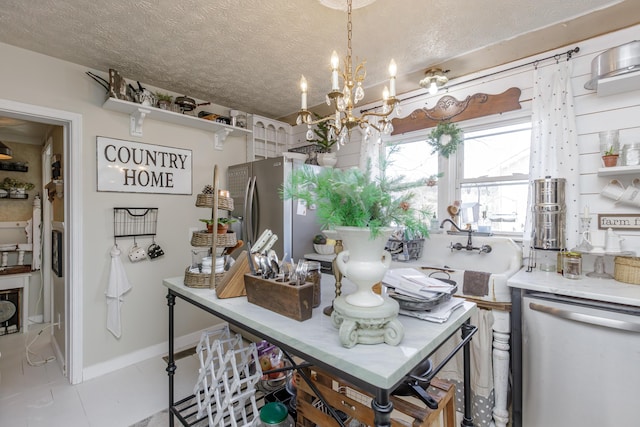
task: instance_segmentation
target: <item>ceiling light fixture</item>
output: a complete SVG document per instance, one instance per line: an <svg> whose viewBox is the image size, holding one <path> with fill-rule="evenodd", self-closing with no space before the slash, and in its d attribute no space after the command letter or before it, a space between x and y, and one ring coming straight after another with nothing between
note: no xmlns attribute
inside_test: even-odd
<svg viewBox="0 0 640 427"><path fill-rule="evenodd" d="M438 91L440 87L444 86L448 82L448 78L444 74L450 71L448 70L444 71L440 68L433 68L425 71L425 77L420 81L419 85L423 88L427 89L431 95L435 95Z"/></svg>
<svg viewBox="0 0 640 427"><path fill-rule="evenodd" d="M311 140L315 136L310 126L323 122L329 122L329 139L338 141L337 146L344 145L349 137L352 129L358 127L367 131L365 136L367 140L372 128L381 133L390 134L393 128L388 117L394 110L398 101L396 97L396 79L397 67L395 62L392 58L389 67L389 87L384 87L382 111L366 113L357 118L354 114L353 109L355 105L364 98L364 91L362 84L366 76L365 60L353 69L351 40L352 36L352 22L351 18L352 6L352 0L347 0L347 10L348 22L347 29L348 37L347 54L345 58L344 71L340 71L339 56L334 50L331 57L331 90L326 96L326 101L329 106L333 104L335 111L332 115L316 120L312 120L312 114L307 108L307 94L308 88L306 79L302 76L300 81L301 95L301 108L296 121L298 125L303 124L308 124L307 139ZM343 82L343 86L340 90L340 74Z"/></svg>
<svg viewBox="0 0 640 427"><path fill-rule="evenodd" d="M0 141L0 160L8 160L13 158L12 150L10 148Z"/></svg>

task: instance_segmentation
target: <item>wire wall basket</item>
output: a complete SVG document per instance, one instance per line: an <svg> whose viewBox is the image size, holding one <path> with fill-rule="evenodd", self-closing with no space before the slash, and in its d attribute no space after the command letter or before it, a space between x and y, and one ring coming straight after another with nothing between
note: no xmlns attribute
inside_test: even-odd
<svg viewBox="0 0 640 427"><path fill-rule="evenodd" d="M156 236L157 224L158 208L123 208L119 207L114 209L114 238L125 237L148 236Z"/></svg>

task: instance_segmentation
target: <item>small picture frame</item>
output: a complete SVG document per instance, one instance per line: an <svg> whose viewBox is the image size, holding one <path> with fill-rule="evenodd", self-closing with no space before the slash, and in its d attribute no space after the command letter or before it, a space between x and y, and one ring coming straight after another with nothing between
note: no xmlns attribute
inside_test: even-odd
<svg viewBox="0 0 640 427"><path fill-rule="evenodd" d="M63 265L62 232L57 230L52 230L52 269L58 278L63 276L62 264Z"/></svg>

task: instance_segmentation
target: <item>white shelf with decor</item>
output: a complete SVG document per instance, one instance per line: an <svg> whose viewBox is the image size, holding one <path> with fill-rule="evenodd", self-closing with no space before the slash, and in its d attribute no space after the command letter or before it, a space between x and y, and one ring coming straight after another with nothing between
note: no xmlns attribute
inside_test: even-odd
<svg viewBox="0 0 640 427"><path fill-rule="evenodd" d="M223 149L225 140L229 136L241 136L251 134L250 130L180 113L149 106L145 106L136 103L110 97L103 103L103 108L113 111L124 113L130 115L130 132L131 136L143 137L143 123L146 118L208 131L213 133L214 137L215 148L219 150Z"/></svg>
<svg viewBox="0 0 640 427"><path fill-rule="evenodd" d="M622 166L604 167L598 169L598 176L607 176L630 175L640 175L640 165L635 165L633 166Z"/></svg>
<svg viewBox="0 0 640 427"><path fill-rule="evenodd" d="M247 161L251 161L280 156L289 149L291 134L291 125L286 123L252 114L251 118L252 138L248 139L249 144L247 151Z"/></svg>

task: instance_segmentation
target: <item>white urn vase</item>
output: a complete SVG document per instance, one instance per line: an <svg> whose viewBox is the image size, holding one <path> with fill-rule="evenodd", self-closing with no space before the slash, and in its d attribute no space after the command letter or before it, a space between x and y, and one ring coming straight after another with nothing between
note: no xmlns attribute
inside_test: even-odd
<svg viewBox="0 0 640 427"><path fill-rule="evenodd" d="M318 153L317 156L317 161L320 166L329 167L333 167L336 165L337 161L337 157L336 153L332 152L328 152L330 153Z"/></svg>
<svg viewBox="0 0 640 427"><path fill-rule="evenodd" d="M391 254L384 250L386 244L394 229L389 227L381 229L379 234L375 238L371 238L371 229L358 227L334 227L347 249L336 256L337 266L341 273L357 286L357 291L346 296L344 301L351 305L359 307L374 307L383 305L384 299L379 295L373 292L372 286L381 281L389 267L392 259Z"/></svg>

